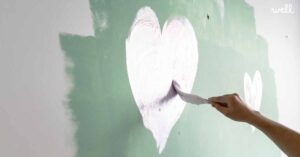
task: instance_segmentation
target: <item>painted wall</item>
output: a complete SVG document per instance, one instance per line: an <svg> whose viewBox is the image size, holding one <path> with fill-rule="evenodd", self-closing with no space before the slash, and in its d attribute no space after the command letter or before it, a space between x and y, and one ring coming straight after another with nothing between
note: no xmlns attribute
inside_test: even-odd
<svg viewBox="0 0 300 157"><path fill-rule="evenodd" d="M36 2L32 0L27 2L0 1L0 20L0 67L2 73L0 79L0 122L0 156L74 156L76 151L78 157L95 156L159 156L150 132L144 128L141 118L132 96L127 75L125 59L125 41L138 8L148 5L157 13L161 26L168 17L176 15L186 16L191 22L197 35L199 54L199 62L197 75L193 91L206 97L226 93L239 92L243 97L243 78L246 71L252 78L256 70L261 71L264 88L261 113L292 128L300 131L299 110L297 95L300 91L300 58L299 35L300 17L298 1L267 1L263 2L250 0L246 2L240 0L230 1L215 1L201 0L192 2L183 0L179 1L92 1L88 2L78 1ZM251 132L250 126L228 120L209 106L198 106L187 105L183 114L171 133L166 148L160 156L280 156L280 151L259 131ZM295 14L273 13L272 8L284 7L287 3L294 7Z"/></svg>

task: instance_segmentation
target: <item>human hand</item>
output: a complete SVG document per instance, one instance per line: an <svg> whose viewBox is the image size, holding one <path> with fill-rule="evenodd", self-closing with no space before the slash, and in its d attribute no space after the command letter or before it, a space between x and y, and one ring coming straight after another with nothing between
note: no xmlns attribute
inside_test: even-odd
<svg viewBox="0 0 300 157"><path fill-rule="evenodd" d="M230 95L225 95L216 97L212 97L208 99L208 100L212 102L212 106L214 107L223 114L229 118L236 121L247 122L249 123L254 115L258 113L257 112L248 107L244 101L240 98L238 94L228 94ZM226 106L223 105L226 104Z"/></svg>

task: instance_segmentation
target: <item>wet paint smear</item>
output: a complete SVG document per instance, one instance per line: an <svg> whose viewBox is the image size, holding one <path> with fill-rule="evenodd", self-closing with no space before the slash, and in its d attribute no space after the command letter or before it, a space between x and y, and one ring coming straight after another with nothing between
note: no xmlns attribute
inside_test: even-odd
<svg viewBox="0 0 300 157"><path fill-rule="evenodd" d="M252 79L256 70L260 71L263 85L263 91L260 110L266 116L274 120L278 119L275 81L273 71L269 66L267 43L263 38L256 33L254 11L245 1L216 1L198 0L194 1L184 0L154 0L150 1L142 0L123 1L119 0L89 0L93 20L94 36L83 36L75 34L60 33L60 44L66 59L71 61L73 66L66 66L66 72L73 83L73 88L66 97L74 118L77 127L75 140L78 148L77 157L106 157L110 156L141 157L167 157L182 156L197 157L201 156L226 157L245 156L243 157L264 156L280 157L281 153L272 142L259 132L252 133L250 126L233 123L219 114L209 106L200 106L186 105L180 117L170 132L167 143L163 152L159 154L152 132L145 128L143 120L131 89L126 62L126 42L134 20L139 9L149 5L155 12L161 28L168 19L174 15L185 17L189 20L194 29L198 45L198 64L192 92L206 97L228 93L236 92L244 96L244 75L246 71ZM209 23L203 24L207 12L210 16ZM165 112L163 107L160 112ZM179 137L176 132L181 132Z"/></svg>

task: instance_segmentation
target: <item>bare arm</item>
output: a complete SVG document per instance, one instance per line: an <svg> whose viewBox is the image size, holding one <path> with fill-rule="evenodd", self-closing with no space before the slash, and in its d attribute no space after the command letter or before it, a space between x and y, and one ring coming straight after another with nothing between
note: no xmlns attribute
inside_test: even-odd
<svg viewBox="0 0 300 157"><path fill-rule="evenodd" d="M229 118L236 121L246 122L254 126L259 129L267 135L278 147L290 157L300 157L300 134L280 124L265 117L258 112L251 109L246 105L244 101L240 98L238 94L229 94L231 95L226 95L218 97L209 98L215 108ZM219 103L227 104L227 106L221 105Z"/></svg>

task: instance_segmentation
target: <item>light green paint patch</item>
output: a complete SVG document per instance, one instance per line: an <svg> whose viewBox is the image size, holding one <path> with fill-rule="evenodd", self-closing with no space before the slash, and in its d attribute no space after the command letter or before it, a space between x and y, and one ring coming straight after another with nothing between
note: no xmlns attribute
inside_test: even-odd
<svg viewBox="0 0 300 157"><path fill-rule="evenodd" d="M268 51L266 41L256 34L253 8L241 0L224 0L224 20L222 20L220 10L216 2L209 0L200 0L196 1L184 0L163 1L159 0L148 1L144 0L91 0L90 4L94 22L95 36L89 37L67 34L60 34L61 46L67 58L70 58L74 65L72 68L68 67L67 71L72 79L74 87L68 96L78 129L76 133L76 140L78 147L78 157L118 157L122 156L135 157L148 157L159 156L151 132L144 128L141 118L131 92L126 68L125 49L125 41L127 37L132 23L139 8L148 5L156 12L161 26L168 17L177 15L186 16L191 22L197 35L199 48L199 65L193 92L206 97L227 93L238 92L243 96L243 85L244 73L248 72L252 78L256 70L261 71L263 82L263 95L261 112L274 120L278 119L275 82L273 72L270 68L268 61ZM187 105L180 119L172 130L165 149L160 156L165 157L183 156L196 157L204 156L217 157L248 157L259 156L264 157L269 156L276 157L280 156L280 152L276 146L259 131L252 133L249 125L229 120L209 106L200 106Z"/></svg>

